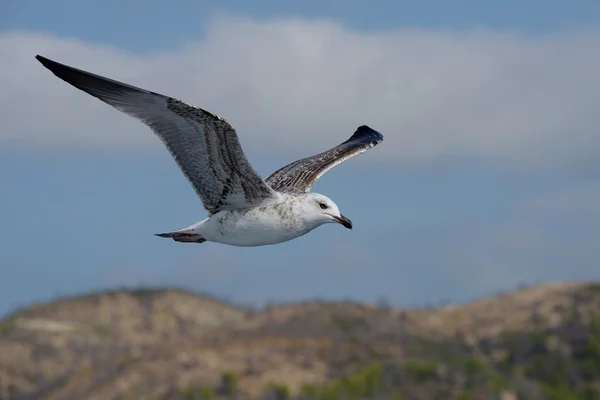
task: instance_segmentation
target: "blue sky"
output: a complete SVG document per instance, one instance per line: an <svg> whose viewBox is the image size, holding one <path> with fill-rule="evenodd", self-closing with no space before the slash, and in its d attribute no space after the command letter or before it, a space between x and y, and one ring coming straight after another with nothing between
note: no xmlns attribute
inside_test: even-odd
<svg viewBox="0 0 600 400"><path fill-rule="evenodd" d="M229 14L268 18L282 16L298 16L308 18L331 18L342 21L354 28L367 31L409 26L427 29L469 29L473 27L482 27L532 33L550 33L596 26L600 19L600 5L595 0L579 0L575 3L558 0L503 1L462 0L457 2L437 0L417 1L377 1L369 4L354 0L305 1L301 2L260 1L252 2L228 0L217 2L181 0L175 8L168 3L160 0L133 0L126 3L117 0L89 3L66 0L51 2L40 0L6 0L0 10L4 16L0 21L2 29L24 29L54 33L61 35L71 35L88 40L107 42L135 51L150 51L178 46L191 37L197 37L203 34L203 19L214 14Z"/></svg>
<svg viewBox="0 0 600 400"><path fill-rule="evenodd" d="M0 61L8 89L0 97L2 129L0 136L0 190L1 250L0 312L54 296L125 285L178 285L242 302L319 298L386 299L398 305L419 305L447 300L462 301L525 283L599 278L596 262L600 246L599 186L597 84L600 5L597 1L463 2L343 2L180 2L175 10L162 1L101 2L96 5L73 1L10 1L0 4L0 50L9 56ZM359 124L369 124L387 137L382 145L329 171L312 189L330 196L356 224L353 233L329 224L300 239L280 245L247 249L210 244L188 245L157 238L151 234L183 227L206 217L200 203L170 157L146 127L57 80L32 59L38 53L104 75L176 96L221 114L233 123L251 160L264 176L287 162L345 140ZM185 82L185 72L196 74L193 84Z"/></svg>

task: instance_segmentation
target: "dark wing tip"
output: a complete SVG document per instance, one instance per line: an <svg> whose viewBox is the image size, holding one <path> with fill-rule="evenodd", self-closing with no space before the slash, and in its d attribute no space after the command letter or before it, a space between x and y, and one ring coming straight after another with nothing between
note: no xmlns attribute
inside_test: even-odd
<svg viewBox="0 0 600 400"><path fill-rule="evenodd" d="M36 55L36 59L45 67L54 73L61 70L65 70L72 69L72 68L54 61L39 55Z"/></svg>
<svg viewBox="0 0 600 400"><path fill-rule="evenodd" d="M363 126L358 127L354 134L349 138L347 142L354 141L359 141L363 142L370 141L374 145L383 142L383 135L379 132L373 129L366 125L361 125Z"/></svg>
<svg viewBox="0 0 600 400"><path fill-rule="evenodd" d="M36 59L45 67L58 77L72 84L71 80L92 79L100 80L134 88L130 85L124 84L120 82L76 68L54 61L39 55L36 55Z"/></svg>
<svg viewBox="0 0 600 400"><path fill-rule="evenodd" d="M157 93L131 85L102 76L66 65L49 59L36 54L36 59L56 76L64 81L85 92L106 102L106 96L122 95L125 92L141 92L162 97L167 97Z"/></svg>

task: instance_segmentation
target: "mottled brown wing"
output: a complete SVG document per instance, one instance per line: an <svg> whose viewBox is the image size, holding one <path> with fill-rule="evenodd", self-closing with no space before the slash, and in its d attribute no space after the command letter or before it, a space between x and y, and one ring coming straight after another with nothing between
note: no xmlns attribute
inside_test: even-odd
<svg viewBox="0 0 600 400"><path fill-rule="evenodd" d="M264 200L276 196L275 192L270 188L252 166L245 156L234 128L225 120L209 112L176 99L119 82L37 56L38 60L59 78L121 111L139 120L151 128L164 144L200 198L207 211L212 214L221 210L246 208L258 205Z"/></svg>
<svg viewBox="0 0 600 400"><path fill-rule="evenodd" d="M305 193L309 192L313 184L327 171L338 164L375 146L383 141L383 135L367 126L364 125L359 127L351 137L346 141L333 148L319 154L296 161L281 168L273 173L265 179L266 183L273 189L277 191L293 193Z"/></svg>

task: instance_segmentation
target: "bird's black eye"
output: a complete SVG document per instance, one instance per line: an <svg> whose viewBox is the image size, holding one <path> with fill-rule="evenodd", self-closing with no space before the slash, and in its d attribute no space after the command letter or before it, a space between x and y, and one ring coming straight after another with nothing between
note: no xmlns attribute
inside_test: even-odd
<svg viewBox="0 0 600 400"><path fill-rule="evenodd" d="M319 203L320 208L324 210L325 209L327 209L327 205L323 203Z"/></svg>

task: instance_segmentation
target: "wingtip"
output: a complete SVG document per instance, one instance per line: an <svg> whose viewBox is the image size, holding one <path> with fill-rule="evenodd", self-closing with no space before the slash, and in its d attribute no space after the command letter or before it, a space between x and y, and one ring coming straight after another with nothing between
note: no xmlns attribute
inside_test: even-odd
<svg viewBox="0 0 600 400"><path fill-rule="evenodd" d="M35 58L38 61L45 67L49 69L51 69L50 67L55 64L57 64L57 63L47 58L40 55L36 55Z"/></svg>
<svg viewBox="0 0 600 400"><path fill-rule="evenodd" d="M383 135L379 132L366 125L362 125L357 128L357 129L353 136L358 137L358 136L362 137L369 136L371 137L378 142L384 141L383 140Z"/></svg>

